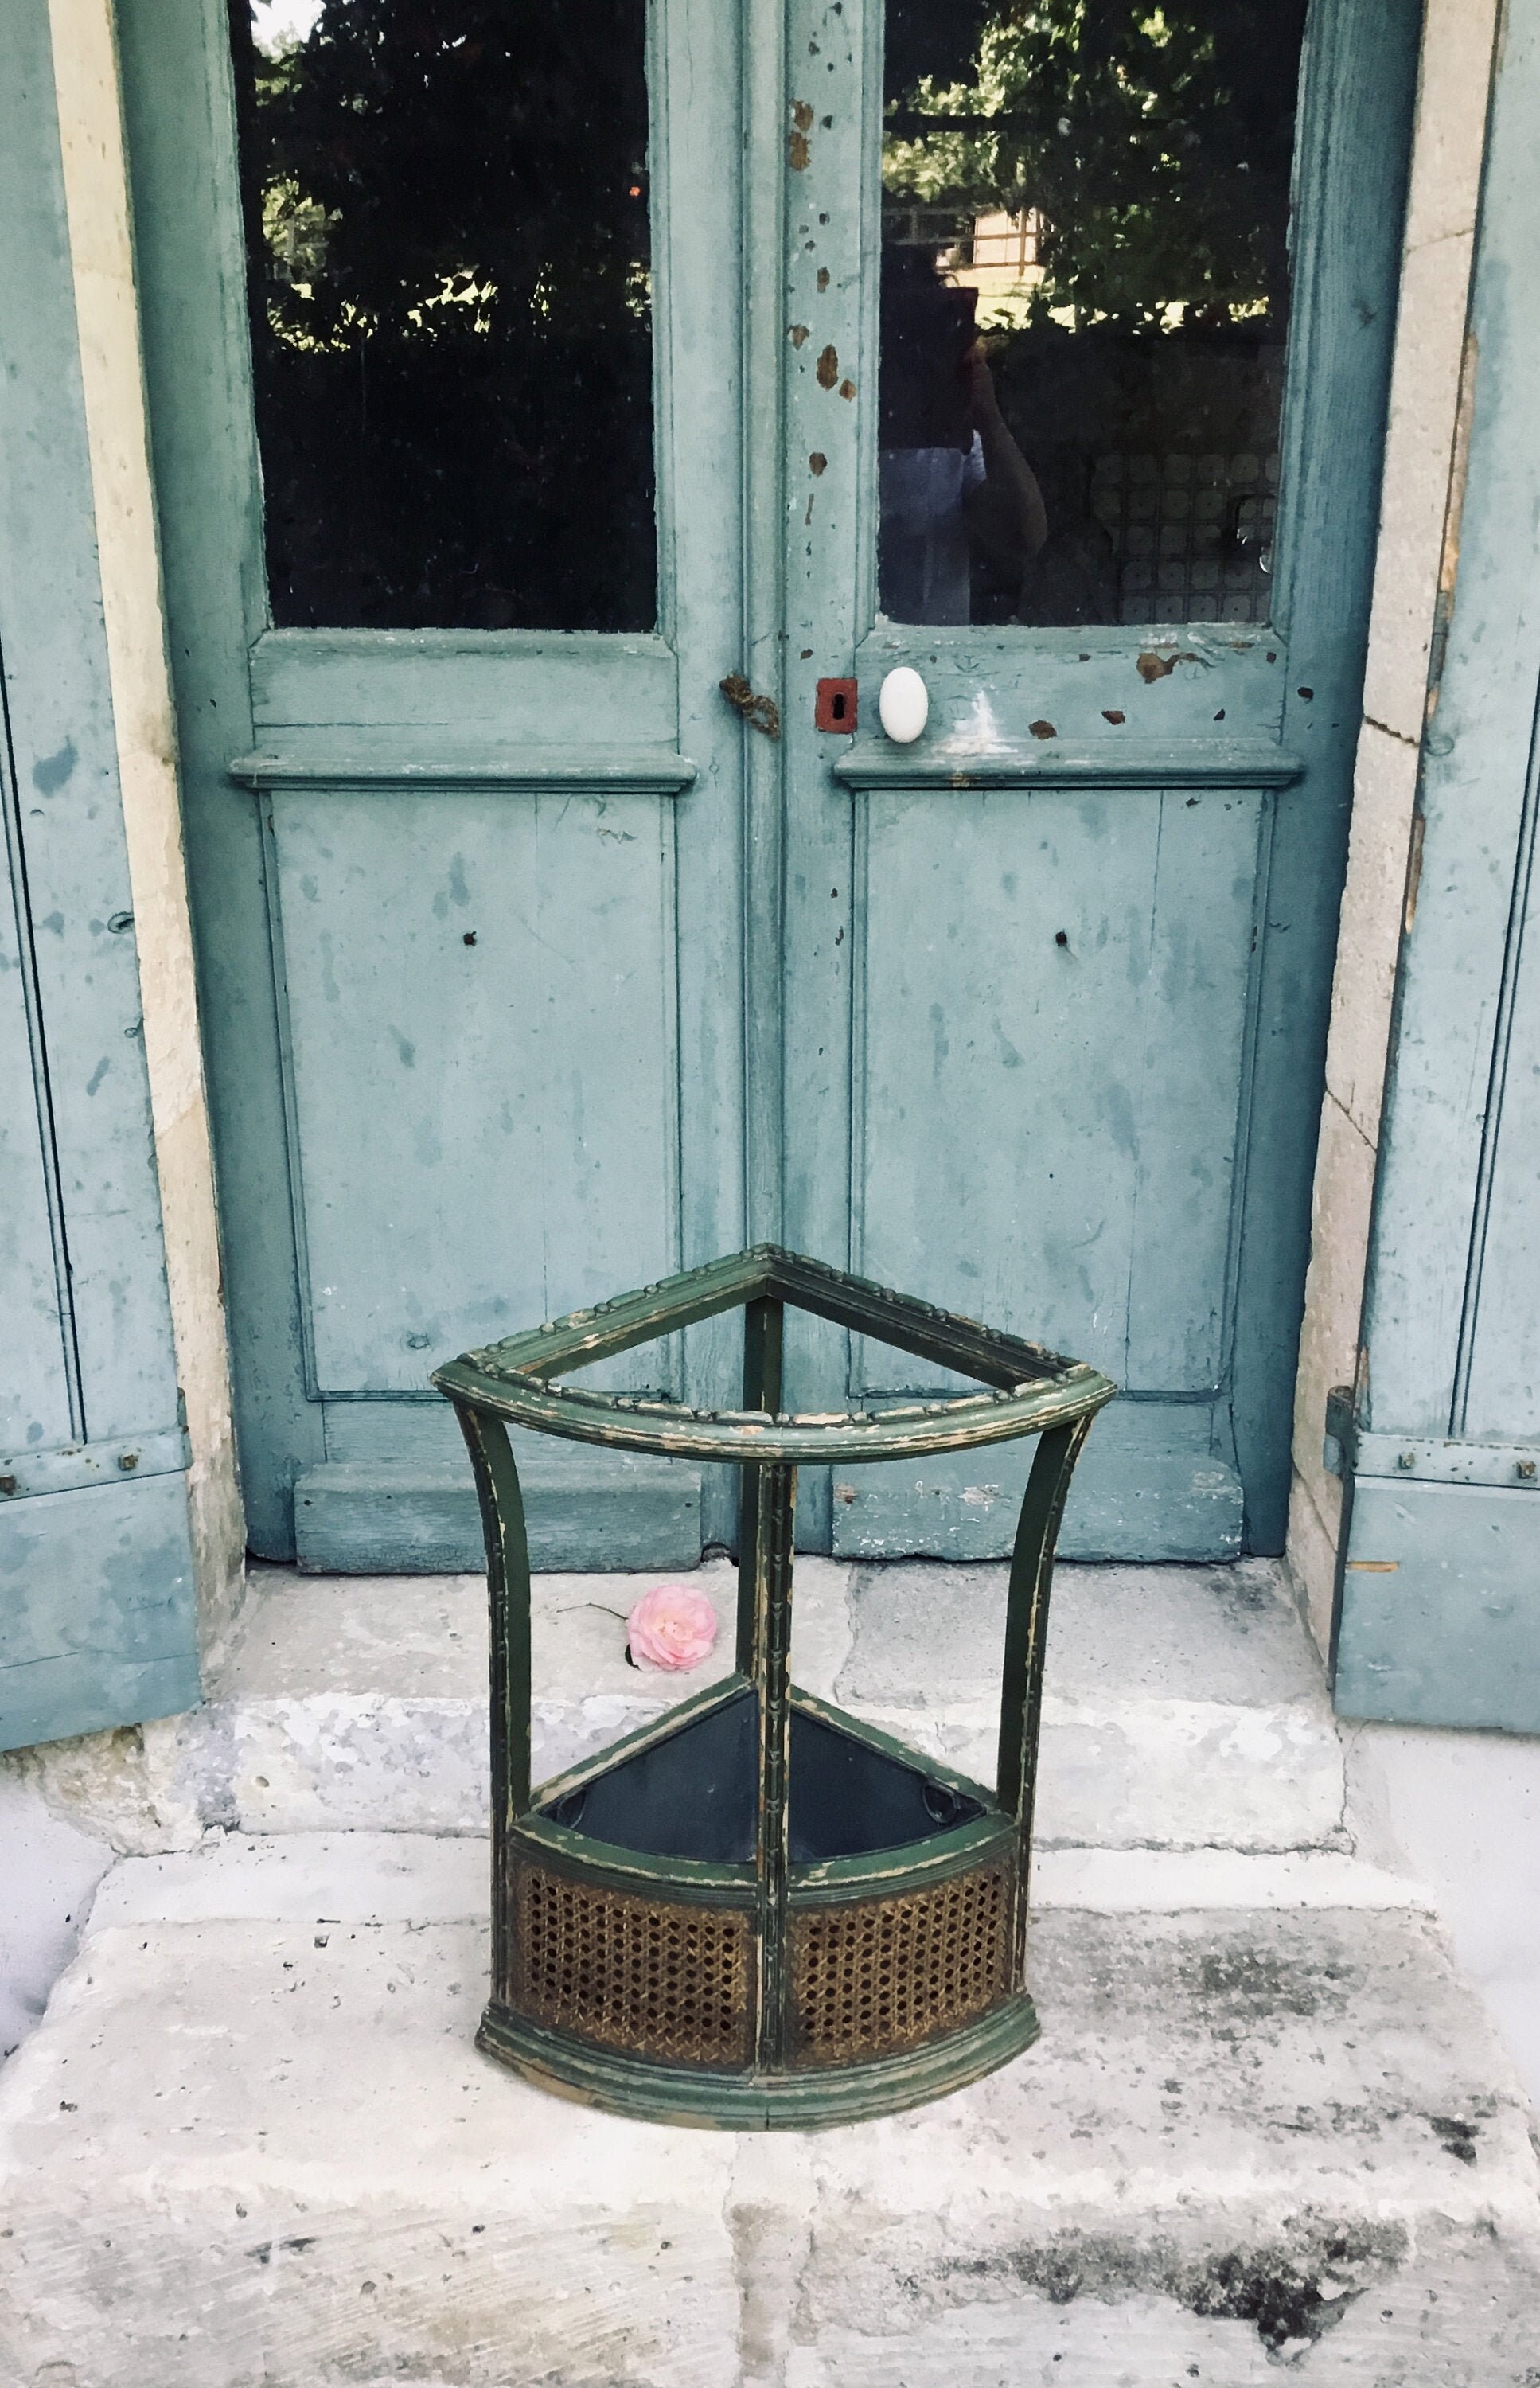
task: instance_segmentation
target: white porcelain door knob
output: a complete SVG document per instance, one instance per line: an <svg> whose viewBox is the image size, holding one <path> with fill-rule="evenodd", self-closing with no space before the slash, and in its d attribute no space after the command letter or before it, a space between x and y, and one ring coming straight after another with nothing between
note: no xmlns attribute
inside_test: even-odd
<svg viewBox="0 0 1540 2388"><path fill-rule="evenodd" d="M922 676L911 667L898 667L888 672L881 684L878 704L879 719L888 739L898 743L912 743L919 738L926 726L928 711L928 692Z"/></svg>

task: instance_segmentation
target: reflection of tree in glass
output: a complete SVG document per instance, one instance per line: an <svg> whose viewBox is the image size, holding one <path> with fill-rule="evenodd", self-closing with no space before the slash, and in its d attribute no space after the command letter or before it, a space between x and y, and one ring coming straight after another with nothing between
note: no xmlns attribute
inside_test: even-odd
<svg viewBox="0 0 1540 2388"><path fill-rule="evenodd" d="M1286 237L1304 0L887 0L884 181L884 244L975 290L1003 418L1041 488L1049 535L1018 579L974 550L970 618L1041 624L1266 618L1289 289ZM884 393L897 345L884 312ZM1006 252L1015 239L1016 265L988 262Z"/></svg>
<svg viewBox="0 0 1540 2388"><path fill-rule="evenodd" d="M258 413L264 464L270 583L277 620L345 624L648 628L655 616L643 0L327 0L306 37L266 56L255 48L246 0L231 0L241 115Z"/></svg>
<svg viewBox="0 0 1540 2388"><path fill-rule="evenodd" d="M1154 9L1143 0L889 0L885 186L890 195L953 208L960 223L996 208L1040 214L1042 274L1029 311L1068 323L1152 326L1282 315L1287 284L1286 234L1294 82L1305 0L1172 0Z"/></svg>

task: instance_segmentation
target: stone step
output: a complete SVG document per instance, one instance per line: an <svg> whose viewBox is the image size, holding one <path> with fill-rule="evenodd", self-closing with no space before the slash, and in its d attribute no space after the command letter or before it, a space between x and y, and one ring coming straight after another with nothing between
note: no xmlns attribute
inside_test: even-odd
<svg viewBox="0 0 1540 2388"><path fill-rule="evenodd" d="M1056 1575L1046 1670L1037 1828L1041 1845L1289 1849L1346 1847L1343 1752L1319 1667L1273 1562L1207 1567L1062 1567ZM208 1824L261 1834L355 1828L472 1834L485 1829L487 1809L486 1589L478 1577L322 1578L271 1568L258 1571L241 1639L203 1709L145 1733L148 1785L83 1784L76 1799L126 1848L188 1844ZM853 1565L804 1557L796 1573L793 1672L806 1687L987 1782L993 1778L1006 1570L997 1566L919 1562ZM650 1577L549 1574L536 1578L534 1646L536 1776L548 1777L718 1675L730 1665L734 1570L716 1561L689 1579L713 1599L723 1628L713 1660L688 1676L666 1677L626 1665L622 1619Z"/></svg>
<svg viewBox="0 0 1540 2388"><path fill-rule="evenodd" d="M1094 1851L1078 1892L1035 1917L1029 1961L1043 2039L1006 2070L928 2109L822 2134L769 2139L637 2125L543 2096L476 2052L472 2039L485 1987L485 1919L464 1920L473 1848L391 1835L214 1839L200 1852L119 1866L40 2028L0 2077L0 2379L17 2388L1262 2388L1284 2369L1333 2388L1516 2388L1532 2380L1540 2268L1540 2181L1521 2093L1430 1918L1408 1906L1339 1903L1374 1874L1344 1858ZM1105 1912L1095 1874L1111 1867L1123 1905ZM1205 1884L1229 1890L1207 1910L1185 1904Z"/></svg>

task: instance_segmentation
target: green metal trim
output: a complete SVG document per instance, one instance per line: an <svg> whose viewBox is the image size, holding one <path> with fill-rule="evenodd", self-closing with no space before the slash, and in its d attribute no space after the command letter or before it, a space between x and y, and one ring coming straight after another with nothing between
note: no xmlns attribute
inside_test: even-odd
<svg viewBox="0 0 1540 2388"><path fill-rule="evenodd" d="M755 2055L760 2066L774 2066L784 2059L789 2029L789 1974L787 1927L789 1861L790 1728L789 1675L796 1470L774 1466L753 1471L759 1482L753 1581L755 1624L751 1630L757 1694L756 1942L759 1974L755 2014Z"/></svg>
<svg viewBox="0 0 1540 2388"><path fill-rule="evenodd" d="M704 2128L809 2130L890 2115L941 2096L986 2075L1030 2047L1040 2035L1039 2020L1030 1997L1018 1990L986 2016L914 2051L853 2066L751 2076L656 2065L630 2056L616 2056L524 2020L495 2000L487 2004L476 2045L542 2090L636 2119Z"/></svg>
<svg viewBox="0 0 1540 2388"><path fill-rule="evenodd" d="M457 1409L474 1476L484 1525L488 1584L492 1804L495 1836L505 1832L529 1805L531 1761L531 1583L522 1497L508 1435L500 1421ZM494 1978L505 1978L508 1931L507 1903L497 1892L498 1866L495 1859L493 1913Z"/></svg>
<svg viewBox="0 0 1540 2388"><path fill-rule="evenodd" d="M539 1785L535 1796L538 1805L544 1808L583 1787L613 1763L637 1755L668 1737L674 1731L729 1703L752 1687L751 1677L741 1670L737 1670L703 1688L663 1714L607 1745L603 1752L584 1759Z"/></svg>
<svg viewBox="0 0 1540 2388"><path fill-rule="evenodd" d="M764 1512L765 1472L747 1465L740 1473L737 1663L740 1673L752 1678L758 1671L758 1556L768 1523ZM743 1400L745 1411L757 1415L775 1415L780 1409L784 1329L784 1304L758 1297L746 1304L744 1332Z"/></svg>
<svg viewBox="0 0 1540 2388"><path fill-rule="evenodd" d="M752 1913L756 1904L756 1868L754 1863L715 1863L683 1858L661 1858L604 1843L582 1832L563 1827L544 1813L530 1811L510 1829L508 1845L570 1879L635 1895L638 1890L679 1903L729 1907ZM595 1771L601 1771L615 1760L619 1745L612 1745L601 1753ZM679 1710L663 1721L676 1723Z"/></svg>
<svg viewBox="0 0 1540 2388"><path fill-rule="evenodd" d="M929 1777L966 1797L994 1806L994 1795L989 1788L954 1768L916 1751L912 1745L794 1685L790 1696L794 1708L839 1730L881 1755L922 1771Z"/></svg>
<svg viewBox="0 0 1540 2388"><path fill-rule="evenodd" d="M632 1397L548 1388L530 1378L515 1387L454 1361L435 1372L433 1383L451 1399L537 1430L619 1449L734 1463L856 1465L975 1448L1071 1424L1112 1400L1117 1388L1095 1369L1079 1365L1050 1390L1030 1389L1015 1395L1000 1392L865 1413L773 1418L705 1411Z"/></svg>
<svg viewBox="0 0 1540 2388"><path fill-rule="evenodd" d="M761 1244L469 1353L453 1365L493 1382L548 1377L602 1360L754 1299L780 1299L839 1325L1008 1391L1039 1381L1079 1381L1083 1365L1029 1341L774 1245Z"/></svg>
<svg viewBox="0 0 1540 2388"><path fill-rule="evenodd" d="M635 1894L638 1889L690 1903L755 1910L758 1881L756 1866L656 1857L600 1841L580 1830L566 1828L535 1808L509 1829L509 1848L573 1880ZM839 1905L925 1889L948 1876L1010 1855L1017 1835L1016 1821L991 1810L930 1839L851 1857L787 1868L787 1910ZM887 1741L888 1750L939 1780L961 1781L900 1742ZM607 1770L624 1746L616 1743L599 1754L587 1770L591 1773ZM822 1711L849 1732L857 1722L835 1709ZM682 1709L659 1721L669 1729L680 1722Z"/></svg>
<svg viewBox="0 0 1540 2388"><path fill-rule="evenodd" d="M1304 757L1269 743L1123 745L1114 739L1077 744L1046 742L1028 749L1010 745L975 752L951 739L934 745L900 748L875 741L855 745L830 765L833 777L852 792L912 789L943 793L949 790L1013 789L1027 794L1039 787L1082 787L1090 791L1123 788L1138 791L1173 787L1283 788L1304 778Z"/></svg>
<svg viewBox="0 0 1540 2388"><path fill-rule="evenodd" d="M860 1463L973 1448L1069 1423L1092 1414L1117 1391L1110 1379L1079 1362L774 1246L764 1244L464 1354L433 1373L433 1385L457 1403L556 1435L625 1449L744 1464ZM780 1416L764 1410L709 1411L641 1396L603 1393L546 1382L559 1371L587 1365L744 1303L753 1309L787 1301L856 1334L871 1336L930 1363L969 1374L993 1389L986 1393L861 1412ZM771 1399L768 1356L751 1340L769 1332L766 1309L746 1345L746 1389Z"/></svg>
<svg viewBox="0 0 1540 2388"><path fill-rule="evenodd" d="M1014 1966L1018 1977L1024 1963L1043 1667L1055 1546L1076 1463L1092 1422L1087 1419L1042 1436L1036 1452L1022 1505L1010 1572L1003 1677L997 1790L1000 1808L1016 1818L1018 1849L1014 1908Z"/></svg>
<svg viewBox="0 0 1540 2388"><path fill-rule="evenodd" d="M824 1909L925 1890L955 1874L970 1872L996 1858L1004 1863L1014 1860L1015 1823L992 1810L922 1842L791 1869L789 1909ZM902 1752L908 1764L924 1763L926 1773L940 1777L940 1772L910 1749ZM847 1731L852 1721L840 1719Z"/></svg>

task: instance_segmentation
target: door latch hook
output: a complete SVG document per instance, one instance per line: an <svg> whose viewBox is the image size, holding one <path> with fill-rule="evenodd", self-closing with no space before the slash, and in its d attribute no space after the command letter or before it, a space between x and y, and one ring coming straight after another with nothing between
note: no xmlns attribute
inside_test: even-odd
<svg viewBox="0 0 1540 2388"><path fill-rule="evenodd" d="M778 740L781 734L779 709L774 699L767 695L754 693L747 679L741 674L730 674L719 682L721 692L748 723L773 740Z"/></svg>

